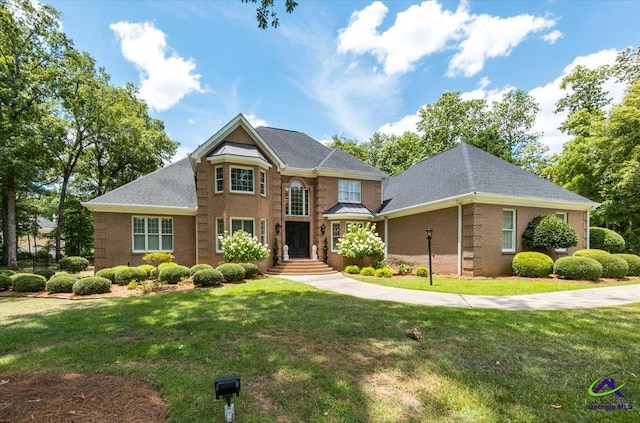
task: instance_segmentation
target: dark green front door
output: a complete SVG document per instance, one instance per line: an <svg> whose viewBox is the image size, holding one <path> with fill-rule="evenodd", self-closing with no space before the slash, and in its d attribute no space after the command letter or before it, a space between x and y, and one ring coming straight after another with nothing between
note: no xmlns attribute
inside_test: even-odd
<svg viewBox="0 0 640 423"><path fill-rule="evenodd" d="M309 230L310 226L309 222L286 222L286 243L289 248L289 258L309 258Z"/></svg>

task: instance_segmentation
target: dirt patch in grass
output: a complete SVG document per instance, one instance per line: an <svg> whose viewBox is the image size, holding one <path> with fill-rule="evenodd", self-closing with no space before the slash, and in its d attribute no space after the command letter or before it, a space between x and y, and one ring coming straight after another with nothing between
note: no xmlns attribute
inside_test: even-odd
<svg viewBox="0 0 640 423"><path fill-rule="evenodd" d="M63 374L11 372L0 374L0 422L113 422L147 422L151 423L168 421L169 408L154 385L148 380L141 380L123 376L92 374L77 374L71 373Z"/></svg>

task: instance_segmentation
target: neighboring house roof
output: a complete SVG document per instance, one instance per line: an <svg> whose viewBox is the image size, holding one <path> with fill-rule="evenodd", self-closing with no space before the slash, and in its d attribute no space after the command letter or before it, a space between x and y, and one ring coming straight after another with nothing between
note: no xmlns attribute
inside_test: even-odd
<svg viewBox="0 0 640 423"><path fill-rule="evenodd" d="M154 211L158 213L169 212L176 214L195 214L197 203L194 169L189 158L184 158L142 177L139 179L82 204L92 211L124 211L124 206L129 211Z"/></svg>
<svg viewBox="0 0 640 423"><path fill-rule="evenodd" d="M37 223L39 228L42 229L48 229L53 230L51 229L55 228L55 223L41 216L37 216Z"/></svg>
<svg viewBox="0 0 640 423"><path fill-rule="evenodd" d="M501 204L518 204L519 200L529 206L544 205L572 205L577 209L590 209L598 204L473 146L465 143L461 143L442 153L417 163L402 173L386 180L383 189L383 198L388 202L379 212L383 215L424 205L465 197L465 202L477 202Z"/></svg>
<svg viewBox="0 0 640 423"><path fill-rule="evenodd" d="M322 213L326 217L339 219L348 218L373 218L374 214L365 206L361 204L353 203L349 203L339 202Z"/></svg>

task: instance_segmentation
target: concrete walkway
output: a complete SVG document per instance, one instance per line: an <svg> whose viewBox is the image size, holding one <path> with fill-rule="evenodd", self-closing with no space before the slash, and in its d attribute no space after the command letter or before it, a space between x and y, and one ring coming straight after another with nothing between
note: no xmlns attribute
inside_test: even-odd
<svg viewBox="0 0 640 423"><path fill-rule="evenodd" d="M396 288L361 282L336 273L328 275L287 275L282 277L314 286L314 287L360 298L434 306L473 308L485 308L509 310L549 310L572 309L612 306L640 302L640 285L632 285L574 290L535 294L511 296L486 296L443 293Z"/></svg>

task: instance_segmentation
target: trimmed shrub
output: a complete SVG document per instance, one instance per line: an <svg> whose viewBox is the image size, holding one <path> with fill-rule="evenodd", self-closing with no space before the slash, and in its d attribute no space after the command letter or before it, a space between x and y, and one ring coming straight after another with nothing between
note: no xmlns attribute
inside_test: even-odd
<svg viewBox="0 0 640 423"><path fill-rule="evenodd" d="M631 254L616 254L614 255L620 257L627 262L629 269L627 275L630 276L640 276L640 256Z"/></svg>
<svg viewBox="0 0 640 423"><path fill-rule="evenodd" d="M168 262L173 262L174 258L173 254L161 252L154 252L152 253L148 253L143 256L142 259L144 261L157 268L160 264Z"/></svg>
<svg viewBox="0 0 640 423"><path fill-rule="evenodd" d="M389 267L386 261L382 260L380 261L374 261L372 265L373 268L377 270L378 269Z"/></svg>
<svg viewBox="0 0 640 423"><path fill-rule="evenodd" d="M242 230L236 230L231 236L226 232L218 237L223 254L225 259L229 261L249 262L254 261L261 261L269 257L269 250L266 246L262 245L256 237Z"/></svg>
<svg viewBox="0 0 640 423"><path fill-rule="evenodd" d="M178 266L178 264L174 262L165 262L158 265L158 271L160 272L164 269L169 267Z"/></svg>
<svg viewBox="0 0 640 423"><path fill-rule="evenodd" d="M416 275L420 277L428 277L429 275L429 270L425 267L418 267L416 270Z"/></svg>
<svg viewBox="0 0 640 423"><path fill-rule="evenodd" d="M351 274L358 274L360 273L360 269L358 265L349 265L344 268L345 272Z"/></svg>
<svg viewBox="0 0 640 423"><path fill-rule="evenodd" d="M145 270L134 267L129 267L123 269L117 270L114 275L116 283L121 286L125 286L133 281L139 282L143 281L147 279L147 273Z"/></svg>
<svg viewBox="0 0 640 423"><path fill-rule="evenodd" d="M214 269L214 267L208 264L196 264L190 268L190 273L193 277L194 274L200 270L210 269Z"/></svg>
<svg viewBox="0 0 640 423"><path fill-rule="evenodd" d="M109 292L111 288L111 281L108 279L94 276L77 280L73 286L73 293L76 295L82 295L101 294Z"/></svg>
<svg viewBox="0 0 640 423"><path fill-rule="evenodd" d="M203 269L196 272L193 277L193 281L195 285L200 286L206 287L219 285L223 282L224 278L223 274L219 271L215 269L211 268L212 269Z"/></svg>
<svg viewBox="0 0 640 423"><path fill-rule="evenodd" d="M70 256L72 257L66 257L60 260L58 263L60 270L65 270L71 273L78 273L87 269L89 265L89 261L83 257Z"/></svg>
<svg viewBox="0 0 640 423"><path fill-rule="evenodd" d="M44 291L46 284L46 280L44 276L37 275L33 274L16 274L11 277L13 282L13 290L16 292L35 292Z"/></svg>
<svg viewBox="0 0 640 423"><path fill-rule="evenodd" d="M215 269L222 273L225 281L230 282L239 281L245 278L245 272L244 268L240 265L235 263L225 263L220 265Z"/></svg>
<svg viewBox="0 0 640 423"><path fill-rule="evenodd" d="M562 278L576 280L590 280L597 281L602 275L602 265L597 261L590 257L572 256L559 258L554 265L554 273Z"/></svg>
<svg viewBox="0 0 640 423"><path fill-rule="evenodd" d="M244 263L240 263L240 265L244 268L245 272L245 277L248 278L252 278L258 275L260 272L259 268L254 263L250 263L246 262Z"/></svg>
<svg viewBox="0 0 640 423"><path fill-rule="evenodd" d="M13 275L17 273L16 272L11 270L0 270L0 276L6 276L8 277Z"/></svg>
<svg viewBox="0 0 640 423"><path fill-rule="evenodd" d="M413 267L411 265L404 263L400 263L398 267L398 274L400 275L404 275L409 274L413 271Z"/></svg>
<svg viewBox="0 0 640 423"><path fill-rule="evenodd" d="M153 277L156 270L154 266L148 264L144 264L144 265L137 266L137 268L143 270L147 275L147 279Z"/></svg>
<svg viewBox="0 0 640 423"><path fill-rule="evenodd" d="M393 273L391 269L389 268L380 268L382 269L377 269L375 272L375 276L378 277L391 278L393 275Z"/></svg>
<svg viewBox="0 0 640 423"><path fill-rule="evenodd" d="M46 282L46 288L47 292L52 293L73 293L73 286L78 279L72 276L59 276L61 277L53 278Z"/></svg>
<svg viewBox="0 0 640 423"><path fill-rule="evenodd" d="M365 267L360 270L360 275L365 276L374 276L376 273L376 269L372 267Z"/></svg>
<svg viewBox="0 0 640 423"><path fill-rule="evenodd" d="M574 256L589 257L596 255L605 255L609 254L609 253L603 250L597 249L582 249L584 250L579 250L574 252L573 254Z"/></svg>
<svg viewBox="0 0 640 423"><path fill-rule="evenodd" d="M165 266L161 271L160 269L159 280L161 282L171 284L176 284L180 282L184 279L190 278L190 270L187 266L175 265L173 266Z"/></svg>
<svg viewBox="0 0 640 423"><path fill-rule="evenodd" d="M134 281L133 281L126 285L128 290L133 290L137 289L138 285L138 283Z"/></svg>
<svg viewBox="0 0 640 423"><path fill-rule="evenodd" d="M115 283L115 275L116 269L114 268L104 268L97 272L96 272L95 276L104 278L108 279L113 283Z"/></svg>
<svg viewBox="0 0 640 423"><path fill-rule="evenodd" d="M545 250L553 248L566 248L576 246L579 240L576 231L568 224L562 221L552 214L548 216L539 216L533 219L528 225L522 235L522 244L527 247L533 249L541 249Z"/></svg>
<svg viewBox="0 0 640 423"><path fill-rule="evenodd" d="M57 273L55 271L50 269L45 268L43 269L39 269L34 272L34 274L44 276L47 281L53 276Z"/></svg>
<svg viewBox="0 0 640 423"><path fill-rule="evenodd" d="M615 231L609 229L596 227L590 227L590 246L595 249L599 249L604 250L610 253L619 253L624 251L626 243L623 237Z"/></svg>
<svg viewBox="0 0 640 423"><path fill-rule="evenodd" d="M541 278L549 276L553 271L553 267L554 263L550 256L538 252L522 252L515 255L512 261L512 268L515 275L526 277Z"/></svg>
<svg viewBox="0 0 640 423"><path fill-rule="evenodd" d="M627 274L629 270L629 267L627 263L623 258L614 255L608 254L595 254L588 257L592 258L597 261L602 265L603 269L602 277L609 278L618 278L616 279L624 278Z"/></svg>
<svg viewBox="0 0 640 423"><path fill-rule="evenodd" d="M0 291L4 291L10 289L12 285L12 280L9 276L1 275L0 273Z"/></svg>

